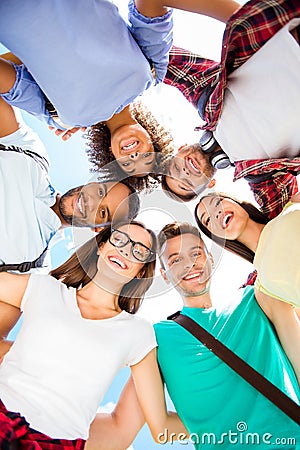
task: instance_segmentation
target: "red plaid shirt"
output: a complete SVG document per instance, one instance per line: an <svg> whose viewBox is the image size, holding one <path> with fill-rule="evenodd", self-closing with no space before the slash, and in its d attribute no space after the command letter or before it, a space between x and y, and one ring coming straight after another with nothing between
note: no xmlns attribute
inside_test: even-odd
<svg viewBox="0 0 300 450"><path fill-rule="evenodd" d="M221 62L217 62L201 57L186 50L173 46L170 53L170 60L167 73L164 82L179 89L187 99L197 108L199 99L204 90L209 90L210 94L203 111L203 117L205 124L199 128L214 130L221 114L225 89L227 82L227 76L244 63L287 23L292 19L300 16L300 0L251 0L238 10L230 19L227 24L223 39ZM263 212L272 218L279 214L287 201L298 189L297 181L295 175L300 169L300 158L293 159L251 160L235 162L235 180L245 176L270 173L270 179L256 183L248 181L256 199Z"/></svg>
<svg viewBox="0 0 300 450"><path fill-rule="evenodd" d="M73 440L57 439L53 439L41 433L30 428L29 425L24 418L18 413L8 411L0 399L0 449L10 449L10 444L17 443L20 450L84 450L85 441L81 439Z"/></svg>

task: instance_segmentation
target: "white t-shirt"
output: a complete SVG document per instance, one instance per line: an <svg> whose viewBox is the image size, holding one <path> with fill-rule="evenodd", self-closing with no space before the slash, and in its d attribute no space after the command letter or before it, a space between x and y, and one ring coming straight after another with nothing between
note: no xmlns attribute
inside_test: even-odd
<svg viewBox="0 0 300 450"><path fill-rule="evenodd" d="M136 364L157 345L152 325L144 319L123 311L112 318L100 320L91 320L82 318L76 299L76 290L65 285L49 275L33 274L30 278L21 306L23 312L23 324L14 344L0 366L0 397L7 409L20 412L33 428L53 438L62 438L66 439L87 438L90 424L94 417L106 391L117 373L123 366Z"/></svg>
<svg viewBox="0 0 300 450"><path fill-rule="evenodd" d="M27 261L32 261L39 257L48 244L51 238L62 224L50 207L56 202L56 193L50 182L47 170L39 164L29 155L13 151L0 150L0 198L1 210L0 233L0 264L15 264ZM23 124L19 130L5 137L0 138L0 143L9 146L13 145L42 156L49 165L48 156L44 146L38 136L30 128ZM45 260L44 265L47 265Z"/></svg>
<svg viewBox="0 0 300 450"><path fill-rule="evenodd" d="M279 31L257 52L229 76L227 85L222 113L214 133L216 139L232 161L300 156L300 128L299 124L300 110L300 85L299 81L300 67L300 46L289 31L296 27L300 23L300 19L293 19Z"/></svg>

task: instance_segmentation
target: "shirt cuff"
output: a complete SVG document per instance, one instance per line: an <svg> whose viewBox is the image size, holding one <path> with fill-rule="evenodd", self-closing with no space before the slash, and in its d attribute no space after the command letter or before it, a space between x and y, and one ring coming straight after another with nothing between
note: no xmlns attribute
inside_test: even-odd
<svg viewBox="0 0 300 450"><path fill-rule="evenodd" d="M172 8L169 9L167 13L161 16L155 17L153 18L147 17L141 14L136 8L134 0L130 0L129 5L128 3L129 14L129 18L133 17L139 20L144 23L149 24L154 23L169 22L172 20L173 10Z"/></svg>

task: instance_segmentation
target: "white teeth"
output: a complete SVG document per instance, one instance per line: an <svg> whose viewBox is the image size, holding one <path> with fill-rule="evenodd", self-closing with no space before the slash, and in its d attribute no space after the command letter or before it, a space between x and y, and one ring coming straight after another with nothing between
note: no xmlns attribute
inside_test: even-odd
<svg viewBox="0 0 300 450"><path fill-rule="evenodd" d="M126 269L126 267L124 263L120 260L114 257L110 257L112 258L109 258L111 262L118 264L121 268Z"/></svg>
<svg viewBox="0 0 300 450"><path fill-rule="evenodd" d="M229 221L232 216L232 213L230 213L226 214L223 218L222 223L223 228L225 229Z"/></svg>
<svg viewBox="0 0 300 450"><path fill-rule="evenodd" d="M80 195L77 205L79 210L82 215L83 215L83 207L82 202L82 198Z"/></svg>
<svg viewBox="0 0 300 450"><path fill-rule="evenodd" d="M199 277L201 276L203 272L199 272L197 273L193 273L195 274L188 275L185 277L183 278L186 280L188 280Z"/></svg>
<svg viewBox="0 0 300 450"><path fill-rule="evenodd" d="M127 145L128 146L123 146L122 148L126 150L130 150L136 147L137 145L137 141L136 141L132 143Z"/></svg>
<svg viewBox="0 0 300 450"><path fill-rule="evenodd" d="M196 167L191 159L188 159L188 163L192 168L192 169L198 173L200 173L199 169L197 168L199 167Z"/></svg>

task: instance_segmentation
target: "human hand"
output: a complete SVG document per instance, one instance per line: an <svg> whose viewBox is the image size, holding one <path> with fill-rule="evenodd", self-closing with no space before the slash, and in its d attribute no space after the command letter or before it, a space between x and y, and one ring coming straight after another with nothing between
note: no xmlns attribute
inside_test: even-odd
<svg viewBox="0 0 300 450"><path fill-rule="evenodd" d="M62 141L66 141L73 136L76 132L80 131L84 132L86 129L86 127L76 127L70 128L66 130L56 129L56 128L52 126L48 126L49 130L53 131L54 130L55 135L61 137Z"/></svg>
<svg viewBox="0 0 300 450"><path fill-rule="evenodd" d="M300 191L298 192L291 197L291 201L295 203L296 203L300 202Z"/></svg>

